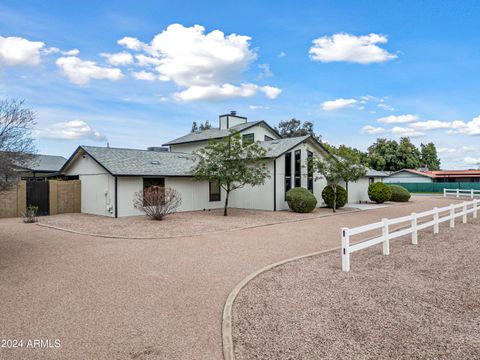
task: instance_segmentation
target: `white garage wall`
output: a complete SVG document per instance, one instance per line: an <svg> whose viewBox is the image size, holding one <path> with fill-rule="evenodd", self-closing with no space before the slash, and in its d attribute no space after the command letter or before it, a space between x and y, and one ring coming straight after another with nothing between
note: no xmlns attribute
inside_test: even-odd
<svg viewBox="0 0 480 360"><path fill-rule="evenodd" d="M419 175L405 171L401 171L401 172L391 175L385 178L384 177L384 182L387 183L430 183L434 180L426 176Z"/></svg>
<svg viewBox="0 0 480 360"><path fill-rule="evenodd" d="M133 203L136 191L142 191L143 187L143 178L139 177L117 177L117 189L118 199L117 203L118 207L118 217L128 216L143 215L144 213L134 207Z"/></svg>
<svg viewBox="0 0 480 360"><path fill-rule="evenodd" d="M196 181L192 178L186 177L167 177L165 180L165 186L171 187L177 190L180 194L182 198L182 204L178 211L190 211L208 209L222 208L225 197L223 192L221 196L221 201L209 202L209 183L205 181Z"/></svg>
<svg viewBox="0 0 480 360"><path fill-rule="evenodd" d="M69 176L78 176L81 181L81 212L91 214L109 216L114 216L114 178L109 173L87 154L79 154L76 159L68 169L64 173Z"/></svg>

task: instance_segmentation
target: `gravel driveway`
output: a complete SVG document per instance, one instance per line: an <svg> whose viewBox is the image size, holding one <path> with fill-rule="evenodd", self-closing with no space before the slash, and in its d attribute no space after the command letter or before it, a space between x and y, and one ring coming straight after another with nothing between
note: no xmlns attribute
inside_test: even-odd
<svg viewBox="0 0 480 360"><path fill-rule="evenodd" d="M464 225L460 223L454 231L443 224L437 236L425 231L419 232L419 246L410 245L410 236L392 240L392 251L389 257L381 256L381 245L352 254L352 270L348 274L341 271L339 252L333 252L284 264L260 275L242 289L235 301L233 309L233 336L236 359L404 359L480 359L480 353L480 261L480 220Z"/></svg>
<svg viewBox="0 0 480 360"><path fill-rule="evenodd" d="M195 359L221 359L221 322L223 305L229 293L244 277L265 265L291 257L339 246L339 227L364 224L389 216L393 217L448 204L456 200L429 197L413 198L411 203L368 211L363 211L276 225L199 236L157 240L136 240L101 238L81 235L21 223L19 219L0 219L0 339L59 339L62 347L55 349L0 349L0 359Z"/></svg>

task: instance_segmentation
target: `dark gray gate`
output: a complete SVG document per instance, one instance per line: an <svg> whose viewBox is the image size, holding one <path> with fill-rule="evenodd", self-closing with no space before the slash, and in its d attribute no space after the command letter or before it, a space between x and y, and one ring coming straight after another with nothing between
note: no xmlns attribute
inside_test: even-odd
<svg viewBox="0 0 480 360"><path fill-rule="evenodd" d="M37 214L41 216L44 215L49 215L49 181L26 181L26 187L27 209L30 205L34 206L38 206L38 210Z"/></svg>

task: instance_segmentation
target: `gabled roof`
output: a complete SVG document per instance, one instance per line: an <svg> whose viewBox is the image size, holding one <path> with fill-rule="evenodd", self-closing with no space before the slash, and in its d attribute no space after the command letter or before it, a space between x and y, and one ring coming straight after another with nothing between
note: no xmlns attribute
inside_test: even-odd
<svg viewBox="0 0 480 360"><path fill-rule="evenodd" d="M412 169L403 169L390 173L389 177L390 176L392 176L401 172L407 172L418 175L426 177L433 178L433 176L427 172L424 172Z"/></svg>
<svg viewBox="0 0 480 360"><path fill-rule="evenodd" d="M456 178L469 177L480 177L480 170L449 170L427 171L422 171L411 169L403 169L392 173L389 175L393 175L404 171L409 172L414 174L436 179L441 178L447 178L452 177Z"/></svg>
<svg viewBox="0 0 480 360"><path fill-rule="evenodd" d="M365 176L372 177L386 177L390 175L384 172L380 171L379 171L372 169L368 168Z"/></svg>
<svg viewBox="0 0 480 360"><path fill-rule="evenodd" d="M34 172L57 172L60 170L67 160L67 159L61 156L45 155L38 154L33 156L33 159L26 164L23 164L20 168Z"/></svg>
<svg viewBox="0 0 480 360"><path fill-rule="evenodd" d="M259 142L258 144L262 147L267 150L266 157L269 158L276 158L280 156L302 143L308 141L314 144L320 148L328 154L329 152L320 142L311 135L305 135L305 136L285 138L273 140Z"/></svg>
<svg viewBox="0 0 480 360"><path fill-rule="evenodd" d="M280 137L275 130L262 120L263 121L256 121L248 122L240 124L233 126L228 129L224 129L214 128L206 130L194 132L173 140L166 143L161 146L165 146L195 142L221 138L228 136L232 130L237 132L242 131L257 125L261 125L265 126L271 130L275 133Z"/></svg>
<svg viewBox="0 0 480 360"><path fill-rule="evenodd" d="M114 176L186 176L190 175L195 164L195 157L191 154L176 152L164 152L144 150L89 146L79 146L61 170L63 172L74 159L83 151L90 156L109 173Z"/></svg>

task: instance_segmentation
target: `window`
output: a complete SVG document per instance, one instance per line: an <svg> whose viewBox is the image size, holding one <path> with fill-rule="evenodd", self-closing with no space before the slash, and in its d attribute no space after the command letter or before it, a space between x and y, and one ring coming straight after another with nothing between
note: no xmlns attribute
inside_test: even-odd
<svg viewBox="0 0 480 360"><path fill-rule="evenodd" d="M148 189L146 188L152 187L164 190L165 186L165 179L163 178L143 178L143 190ZM146 205L145 202L145 198L144 201L144 206Z"/></svg>
<svg viewBox="0 0 480 360"><path fill-rule="evenodd" d="M301 150L296 150L295 153L295 187L300 187L301 185Z"/></svg>
<svg viewBox="0 0 480 360"><path fill-rule="evenodd" d="M248 134L244 134L242 137L242 142L243 146L246 146L251 144L254 143L254 134L252 133Z"/></svg>
<svg viewBox="0 0 480 360"><path fill-rule="evenodd" d="M220 185L218 181L214 181L209 183L209 201L211 202L216 201L220 201L221 199L221 190Z"/></svg>
<svg viewBox="0 0 480 360"><path fill-rule="evenodd" d="M308 167L307 172L307 189L313 193L313 166L312 162L313 158L313 152L309 151L307 151L307 157L308 161L307 166Z"/></svg>
<svg viewBox="0 0 480 360"><path fill-rule="evenodd" d="M274 140L272 137L265 135L264 136L264 141L270 141Z"/></svg>
<svg viewBox="0 0 480 360"><path fill-rule="evenodd" d="M369 177L369 184L373 184L374 182L374 177Z"/></svg>
<svg viewBox="0 0 480 360"><path fill-rule="evenodd" d="M291 189L292 185L291 170L291 164L292 156L291 152L285 154L285 194L286 196L286 192Z"/></svg>

